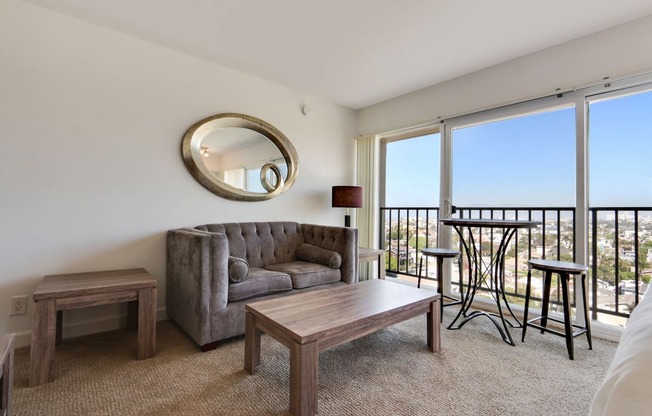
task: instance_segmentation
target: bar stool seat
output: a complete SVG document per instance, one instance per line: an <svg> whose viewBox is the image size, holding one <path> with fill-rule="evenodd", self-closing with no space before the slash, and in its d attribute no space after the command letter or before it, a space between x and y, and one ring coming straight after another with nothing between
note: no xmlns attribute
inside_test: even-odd
<svg viewBox="0 0 652 416"><path fill-rule="evenodd" d="M461 304L463 300L442 294L442 280L443 260L446 258L455 258L459 256L460 252L456 250L440 248L426 248L421 250L422 255L420 259L417 288L420 288L420 284L422 275L423 257L435 257L437 261L437 291L442 297L440 304L441 311L440 316L443 320L443 308L449 306ZM462 293L462 284L461 267L460 270L460 293ZM445 298L453 301L444 304L443 300Z"/></svg>
<svg viewBox="0 0 652 416"><path fill-rule="evenodd" d="M529 267L527 278L526 295L523 321L522 342L524 342L527 326L540 329L541 333L548 332L560 336L565 337L569 358L574 360L574 338L586 333L589 347L592 351L590 320L588 313L586 290L586 274L589 268L581 264L561 261L532 259L528 261ZM531 273L532 269L544 271L544 283L541 316L528 320L528 312L531 293ZM571 275L579 275L583 304L581 310L584 320L584 326L573 324L571 318L571 307L569 295L569 283ZM561 280L560 284L562 291L563 320L553 318L548 315L552 277L552 273L557 273ZM564 323L564 333L547 327L547 320ZM580 309L577 309L577 316L580 317ZM535 324L538 320L541 324Z"/></svg>

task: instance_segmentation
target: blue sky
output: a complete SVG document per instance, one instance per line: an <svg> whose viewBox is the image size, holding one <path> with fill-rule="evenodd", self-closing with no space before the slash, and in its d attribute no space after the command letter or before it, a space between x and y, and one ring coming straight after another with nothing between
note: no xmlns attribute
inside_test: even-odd
<svg viewBox="0 0 652 416"><path fill-rule="evenodd" d="M652 91L625 97L621 99L600 102L590 105L590 154L591 160L590 169L591 181L590 192L592 202L597 206L617 205L640 206L652 206L652 134Z"/></svg>
<svg viewBox="0 0 652 416"><path fill-rule="evenodd" d="M575 124L573 107L455 130L453 134L453 204L461 206L573 206L575 201ZM652 206L652 169L647 168L652 164L652 91L615 99L592 103L589 110L590 198L591 206ZM438 206L439 182L439 134L387 144L387 206Z"/></svg>

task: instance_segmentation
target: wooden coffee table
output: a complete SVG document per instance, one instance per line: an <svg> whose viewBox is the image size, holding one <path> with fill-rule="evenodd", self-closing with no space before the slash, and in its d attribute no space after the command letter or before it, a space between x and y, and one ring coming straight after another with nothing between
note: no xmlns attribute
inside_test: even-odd
<svg viewBox="0 0 652 416"><path fill-rule="evenodd" d="M318 369L319 352L328 348L345 343L421 314L427 313L427 344L431 352L440 352L440 295L434 292L377 279L339 287L246 304L245 354L244 369L252 375L260 360L260 345L261 331L266 333L290 349L290 412L297 416L317 415Z"/></svg>
<svg viewBox="0 0 652 416"><path fill-rule="evenodd" d="M45 276L37 287L33 295L33 323L31 344L29 385L35 386L52 381L51 369L54 357L55 345L61 342L62 334L62 312L66 310L125 302L129 302L128 309L128 327L138 330L137 360L155 356L156 321L156 279L143 268L55 275Z"/></svg>

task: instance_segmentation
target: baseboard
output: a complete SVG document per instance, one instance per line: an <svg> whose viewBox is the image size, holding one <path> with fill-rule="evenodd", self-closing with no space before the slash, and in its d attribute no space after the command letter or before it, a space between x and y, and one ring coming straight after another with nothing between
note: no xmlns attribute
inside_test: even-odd
<svg viewBox="0 0 652 416"><path fill-rule="evenodd" d="M23 348L25 347L29 347L31 343L31 330L28 330L24 331L14 332L15 338L15 349Z"/></svg>
<svg viewBox="0 0 652 416"><path fill-rule="evenodd" d="M67 324L64 318L63 333L63 339L71 338L103 332L115 330L126 327L127 317L125 313L121 315L86 321ZM22 348L31 346L31 330L21 331L15 333L15 349ZM165 307L157 309L157 321L167 320L168 319Z"/></svg>

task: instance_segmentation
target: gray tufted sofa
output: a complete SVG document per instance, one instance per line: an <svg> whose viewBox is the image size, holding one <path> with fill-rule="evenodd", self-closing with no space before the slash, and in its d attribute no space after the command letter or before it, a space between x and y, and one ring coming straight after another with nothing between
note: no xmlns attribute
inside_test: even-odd
<svg viewBox="0 0 652 416"><path fill-rule="evenodd" d="M358 270L358 229L287 222L257 222L247 223L209 224L195 227L169 230L167 234L166 306L168 315L205 351L215 348L219 340L244 334L245 318L245 304L250 301L289 295L295 293L357 282Z"/></svg>

